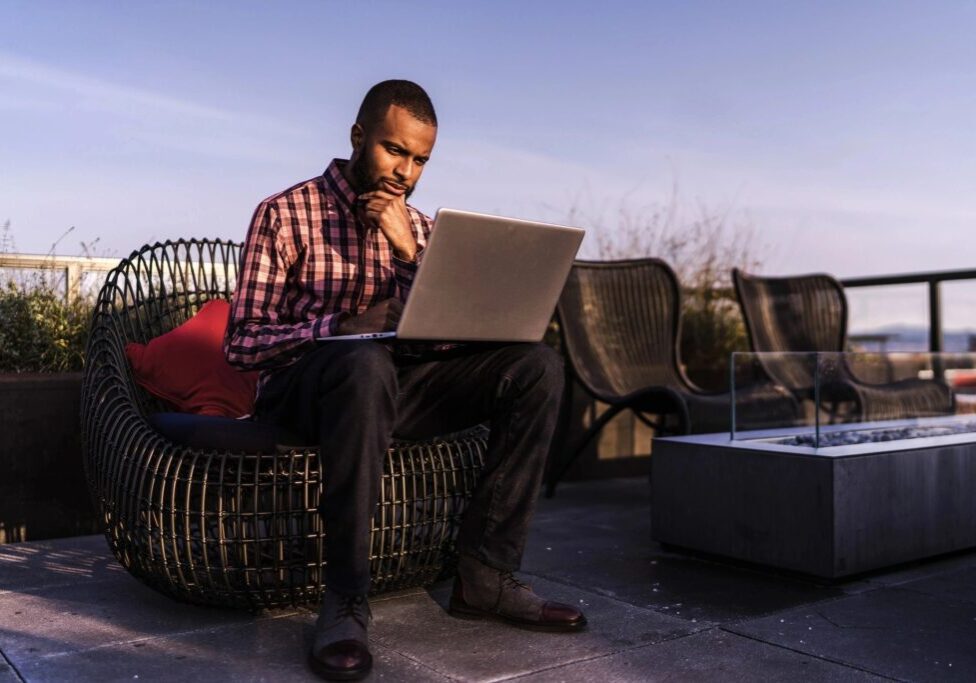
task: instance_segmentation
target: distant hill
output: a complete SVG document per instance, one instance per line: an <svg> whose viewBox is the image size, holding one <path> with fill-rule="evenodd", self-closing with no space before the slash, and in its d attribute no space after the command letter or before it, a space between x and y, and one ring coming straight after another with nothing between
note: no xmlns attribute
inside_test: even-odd
<svg viewBox="0 0 976 683"><path fill-rule="evenodd" d="M857 335L884 335L889 338L883 343L886 351L928 351L929 335L928 328L902 324L885 326L868 330L856 329L849 331L849 335L855 343L862 345L865 349L876 350L880 349L880 342L874 340L858 342ZM966 352L972 350L976 343L976 329L964 329L962 330L948 330L944 332L944 352Z"/></svg>

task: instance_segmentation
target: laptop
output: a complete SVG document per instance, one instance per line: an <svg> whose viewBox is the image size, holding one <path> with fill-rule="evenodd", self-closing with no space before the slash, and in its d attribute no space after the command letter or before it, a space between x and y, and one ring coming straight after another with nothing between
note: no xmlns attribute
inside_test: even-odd
<svg viewBox="0 0 976 683"><path fill-rule="evenodd" d="M384 339L449 341L453 342L476 341L536 342L542 339L585 233L583 229L443 208L437 212L432 231L396 331L324 337L319 340Z"/></svg>

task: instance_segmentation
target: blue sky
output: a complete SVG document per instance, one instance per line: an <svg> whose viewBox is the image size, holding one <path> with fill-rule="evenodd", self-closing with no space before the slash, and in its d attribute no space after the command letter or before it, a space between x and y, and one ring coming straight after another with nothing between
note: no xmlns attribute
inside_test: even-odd
<svg viewBox="0 0 976 683"><path fill-rule="evenodd" d="M666 201L676 186L681 211L723 211L752 226L766 254L763 270L773 273L827 271L842 276L976 266L969 242L976 226L976 39L976 2L542 2L55 2L0 0L0 222L9 218L19 251L44 252L70 225L76 228L58 252L75 254L78 242L99 239L100 251L121 255L151 239L190 235L242 238L253 207L262 197L320 172L332 157L348 155L348 128L367 86L391 76L415 79L431 92L441 123L437 148L413 202L428 212L447 206L556 221L565 220L573 208L589 217L591 232L614 229L613 211L624 203L636 210Z"/></svg>

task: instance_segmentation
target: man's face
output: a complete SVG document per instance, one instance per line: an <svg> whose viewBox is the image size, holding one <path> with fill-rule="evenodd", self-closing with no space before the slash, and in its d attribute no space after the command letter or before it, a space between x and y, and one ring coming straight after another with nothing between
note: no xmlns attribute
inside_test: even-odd
<svg viewBox="0 0 976 683"><path fill-rule="evenodd" d="M349 163L350 179L354 190L359 194L376 190L381 190L407 198L411 195L429 158L436 139L437 127L417 119L405 109L391 104L383 118L365 131L358 123L353 126L351 137L353 152Z"/></svg>

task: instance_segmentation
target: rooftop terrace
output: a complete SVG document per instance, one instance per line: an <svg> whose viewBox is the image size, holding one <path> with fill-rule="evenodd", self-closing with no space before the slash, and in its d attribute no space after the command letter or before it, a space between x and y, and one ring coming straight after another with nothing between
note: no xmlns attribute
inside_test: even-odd
<svg viewBox="0 0 976 683"><path fill-rule="evenodd" d="M548 596L584 606L591 625L585 633L567 635L534 633L496 624L455 620L444 612L451 583L382 596L373 601L372 647L376 661L370 680L401 681L656 681L740 681L763 680L847 681L904 680L971 681L976 667L976 552L957 554L832 585L680 553L650 541L649 488L644 478L564 483L553 500L541 499L523 568L529 581ZM310 610L294 609L254 614L178 604L141 585L117 565L100 535L0 546L0 683L55 681L317 681L304 662L315 616Z"/></svg>

